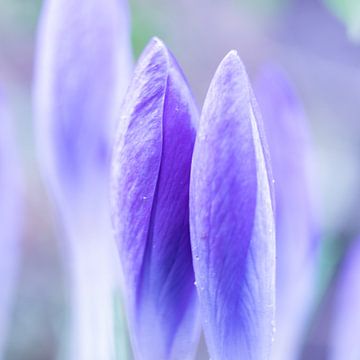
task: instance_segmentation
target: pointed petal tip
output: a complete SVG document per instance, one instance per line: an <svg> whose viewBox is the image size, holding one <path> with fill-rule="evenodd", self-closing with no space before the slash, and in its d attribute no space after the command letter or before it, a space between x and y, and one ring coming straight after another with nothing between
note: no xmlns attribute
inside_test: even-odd
<svg viewBox="0 0 360 360"><path fill-rule="evenodd" d="M162 47L166 47L164 43L159 37L155 36L154 36L150 39L149 44L151 43L158 46Z"/></svg>
<svg viewBox="0 0 360 360"><path fill-rule="evenodd" d="M149 77L153 78L155 75L156 79L161 73L163 76L167 76L169 68L169 53L165 45L162 41L155 37L154 36L147 44L140 55L135 68L133 77L132 82L135 87L134 82L139 85L144 79Z"/></svg>
<svg viewBox="0 0 360 360"><path fill-rule="evenodd" d="M233 49L227 53L221 62L219 66L219 68L226 67L233 67L240 68L244 71L245 71L245 67L237 50Z"/></svg>
<svg viewBox="0 0 360 360"><path fill-rule="evenodd" d="M219 107L223 107L222 111L228 111L229 109L228 104L237 104L237 106L231 108L243 111L248 108L247 105L249 101L251 93L250 88L251 88L245 67L236 50L231 50L223 59L218 66L210 85L206 99L203 106L202 119L207 118L207 110L208 108L213 110L215 105L219 111ZM205 124L206 120L201 122Z"/></svg>
<svg viewBox="0 0 360 360"><path fill-rule="evenodd" d="M234 83L245 85L249 83L247 72L245 66L240 57L237 50L230 50L220 63L215 74L214 79L218 78L225 88L229 88L229 81Z"/></svg>
<svg viewBox="0 0 360 360"><path fill-rule="evenodd" d="M159 38L155 36L150 39L147 45L144 50L144 53L149 53L147 52L156 53L161 53L165 56L168 56L168 50L164 42Z"/></svg>
<svg viewBox="0 0 360 360"><path fill-rule="evenodd" d="M224 58L224 60L227 59L240 59L239 55L237 50L233 49L231 50L230 50Z"/></svg>
<svg viewBox="0 0 360 360"><path fill-rule="evenodd" d="M151 69L156 70L155 72L160 73L167 74L169 69L169 52L165 44L157 37L152 37L149 41L142 52L137 62L137 66L135 68L135 73L141 74L144 73L145 69L148 69L148 71L153 72ZM156 67L160 66L160 68ZM133 77L136 78L136 76Z"/></svg>

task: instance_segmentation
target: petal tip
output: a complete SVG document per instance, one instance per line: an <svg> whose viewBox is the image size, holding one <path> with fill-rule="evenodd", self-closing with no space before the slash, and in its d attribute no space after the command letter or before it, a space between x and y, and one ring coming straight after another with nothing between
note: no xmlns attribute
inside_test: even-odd
<svg viewBox="0 0 360 360"><path fill-rule="evenodd" d="M164 43L159 37L155 36L154 36L150 39L149 43L156 45L160 47L164 47L164 48L166 47Z"/></svg>
<svg viewBox="0 0 360 360"><path fill-rule="evenodd" d="M220 67L239 67L244 68L244 66L237 50L233 49L227 53L221 62L219 66Z"/></svg>
<svg viewBox="0 0 360 360"><path fill-rule="evenodd" d="M233 49L231 50L230 50L224 58L224 59L231 58L236 59L234 58L239 59L240 59L239 55L237 50Z"/></svg>
<svg viewBox="0 0 360 360"><path fill-rule="evenodd" d="M249 82L246 70L244 65L237 51L238 50L230 50L227 54L223 59L219 65L214 78L219 78L225 80L224 86L228 87L228 82L231 78L235 83L248 84Z"/></svg>
<svg viewBox="0 0 360 360"><path fill-rule="evenodd" d="M161 53L165 56L168 56L168 50L164 42L159 38L155 36L156 37L152 37L148 43L144 51L144 53L150 52L155 53Z"/></svg>

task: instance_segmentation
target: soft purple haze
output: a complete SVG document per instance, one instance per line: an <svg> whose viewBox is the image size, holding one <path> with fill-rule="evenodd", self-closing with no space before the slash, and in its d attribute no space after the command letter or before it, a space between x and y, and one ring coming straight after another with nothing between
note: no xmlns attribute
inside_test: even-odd
<svg viewBox="0 0 360 360"><path fill-rule="evenodd" d="M360 298L360 242L358 238L350 245L341 265L339 271L337 279L337 285L334 293L333 312L333 319L330 330L328 360L340 360L344 359L351 360L358 360L360 356L359 334L360 328L360 314L359 310Z"/></svg>
<svg viewBox="0 0 360 360"><path fill-rule="evenodd" d="M277 334L274 346L273 360L279 360L296 359L299 355L314 298L315 274L315 267L317 260L318 231L315 227L315 217L311 170L312 152L306 120L302 107L290 83L285 76L277 67L269 65L264 67L257 79L255 91L263 116L264 126L268 141L275 184L276 212L277 278L276 280L277 298L276 324Z"/></svg>
<svg viewBox="0 0 360 360"><path fill-rule="evenodd" d="M8 111L6 102L2 93L0 92L0 303L0 359L3 358L4 345L6 344L10 321L12 314L17 275L19 271L20 259L20 242L22 234L23 217L22 194L23 196L22 172L21 163L19 157L19 150L16 143L15 132L13 120Z"/></svg>
<svg viewBox="0 0 360 360"><path fill-rule="evenodd" d="M35 68L34 105L38 156L44 182L56 204L67 236L64 260L70 279L72 288L71 317L72 321L71 358L79 360L113 359L115 355L115 341L123 341L114 337L114 298L119 283L118 264L115 245L112 235L108 194L109 183L110 159L116 124L122 101L123 94L127 86L131 69L131 56L127 2L118 0L47 0L44 5L39 28Z"/></svg>

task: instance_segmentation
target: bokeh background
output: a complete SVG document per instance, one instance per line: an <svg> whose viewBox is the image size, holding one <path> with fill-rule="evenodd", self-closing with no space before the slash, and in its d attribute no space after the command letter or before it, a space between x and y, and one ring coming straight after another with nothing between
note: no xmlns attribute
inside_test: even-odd
<svg viewBox="0 0 360 360"><path fill-rule="evenodd" d="M274 63L283 68L296 89L303 104L309 123L313 147L312 163L316 195L322 242L317 284L317 299L304 343L303 359L325 359L329 347L328 332L332 317L332 297L336 291L337 277L346 250L359 231L360 157L360 7L356 1L313 0L131 0L133 48L135 60L151 36L156 35L163 39L176 56L185 71L200 108L215 69L225 54L232 49L237 49L253 80L264 64ZM65 268L61 255L62 230L40 179L35 152L31 103L34 53L37 23L42 4L41 0L0 0L0 82L9 101L11 114L16 122L17 141L20 148L25 176L25 221L22 239L22 256L15 297L10 332L6 347L6 360L42 360L57 359L62 352L64 333L68 319L68 287Z"/></svg>

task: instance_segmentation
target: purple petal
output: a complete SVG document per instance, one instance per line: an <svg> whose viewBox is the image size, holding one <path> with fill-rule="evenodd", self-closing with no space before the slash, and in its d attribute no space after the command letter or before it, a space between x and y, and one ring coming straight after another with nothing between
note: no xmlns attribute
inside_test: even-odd
<svg viewBox="0 0 360 360"><path fill-rule="evenodd" d="M355 360L360 358L360 346L359 342L360 320L359 312L360 296L360 237L350 246L339 273L333 308L333 322L330 333L328 359L331 360L340 360L344 359L351 360Z"/></svg>
<svg viewBox="0 0 360 360"><path fill-rule="evenodd" d="M133 80L125 100L114 153L112 181L113 187L112 201L113 207L113 221L123 270L129 323L134 351L138 359L187 359L195 351L198 338L198 326L197 305L189 235L188 206L190 167L195 134L194 125L197 121L198 114L186 82L175 60L161 41L154 39L149 44L138 63Z"/></svg>
<svg viewBox="0 0 360 360"><path fill-rule="evenodd" d="M130 73L131 61L128 15L125 0L65 0L47 0L44 6L38 34L38 42L35 72L35 94L34 98L40 159L43 165L42 169L56 196L79 196L79 192L88 191L94 177L107 178L108 167L116 121L122 97L127 86Z"/></svg>
<svg viewBox="0 0 360 360"><path fill-rule="evenodd" d="M65 260L71 277L72 313L72 359L115 359L115 343L120 340L114 337L114 294L118 289L118 259L112 232L108 190L109 186L110 160L114 138L116 121L130 74L131 62L128 14L125 0L47 0L44 5L38 36L35 71L34 108L39 159L44 181L55 200L61 214L67 238Z"/></svg>
<svg viewBox="0 0 360 360"><path fill-rule="evenodd" d="M6 339L13 298L13 294L15 285L19 262L20 241L22 222L22 198L21 169L16 146L14 142L14 136L10 117L5 108L4 99L0 93L0 199L0 285L0 358L2 358L3 347Z"/></svg>
<svg viewBox="0 0 360 360"><path fill-rule="evenodd" d="M274 221L271 196L271 179L267 171L268 165L264 152L266 145L259 129L260 119L255 118L254 101L246 72L236 52L230 52L221 63L213 79L205 101L195 146L192 166L190 192L190 212L191 238L197 287L199 296L205 334L211 358L216 360L239 359L267 359L270 355L274 324L274 296L275 254Z"/></svg>
<svg viewBox="0 0 360 360"><path fill-rule="evenodd" d="M264 119L264 123L269 145L275 181L277 245L277 335L274 348L274 359L279 360L293 358L297 358L303 341L302 336L310 314L314 291L316 252L316 236L314 223L313 205L311 197L309 164L311 149L304 113L294 91L281 71L268 65L261 74L257 82L256 93Z"/></svg>

